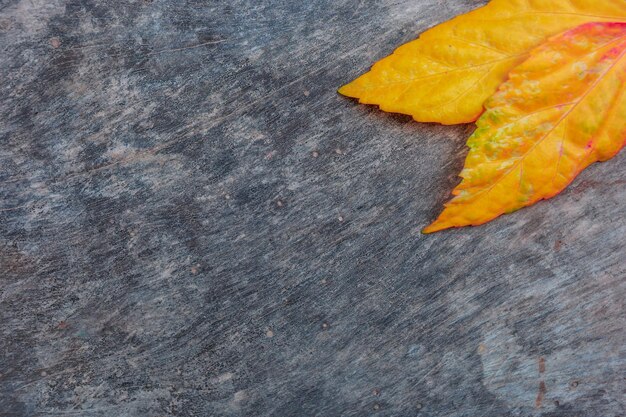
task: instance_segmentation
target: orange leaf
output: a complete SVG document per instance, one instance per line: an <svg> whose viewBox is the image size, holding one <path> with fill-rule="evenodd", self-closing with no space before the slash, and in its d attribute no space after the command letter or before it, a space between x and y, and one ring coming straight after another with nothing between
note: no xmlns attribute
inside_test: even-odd
<svg viewBox="0 0 626 417"><path fill-rule="evenodd" d="M558 194L584 169L592 163L611 159L624 146L626 137L626 23L590 23L554 37L531 53L530 58L510 73L510 78L486 104L486 112L477 123L477 129L468 142L470 149L461 176L463 180L452 193L456 196L449 202L438 219L423 231L429 233L452 227L483 224L499 216Z"/></svg>
<svg viewBox="0 0 626 417"><path fill-rule="evenodd" d="M400 47L390 56L376 63L370 71L339 90L341 94L359 99L361 103L379 105L382 110L412 115L416 121L449 124L474 122L483 111L483 102L494 93L512 68L524 61L529 51L543 42L549 37L587 22L626 21L626 0L493 0L488 5L428 30L417 39Z"/></svg>

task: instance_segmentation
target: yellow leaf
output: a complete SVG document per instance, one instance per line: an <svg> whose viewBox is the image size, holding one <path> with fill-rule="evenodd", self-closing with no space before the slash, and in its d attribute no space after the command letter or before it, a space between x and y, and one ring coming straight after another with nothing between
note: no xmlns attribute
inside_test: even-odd
<svg viewBox="0 0 626 417"><path fill-rule="evenodd" d="M422 34L419 38L400 47L390 56L376 63L370 71L339 90L341 94L359 99L361 103L379 105L382 110L412 115L415 120L422 122L437 122L445 124L467 123L475 121L482 113L484 101L494 93L512 68L525 60L528 51L544 42L547 38L587 22L616 21L626 21L626 0L493 0L486 6L435 27Z"/></svg>
<svg viewBox="0 0 626 417"><path fill-rule="evenodd" d="M452 227L483 224L499 216L558 194L584 169L592 163L610 159L625 145L626 136L626 23L589 23L554 37L531 53L529 59L511 72L508 80L486 104L486 113L478 120L476 131L468 141L470 149L461 176L463 180L453 192L454 197L437 220L423 231L429 233Z"/></svg>

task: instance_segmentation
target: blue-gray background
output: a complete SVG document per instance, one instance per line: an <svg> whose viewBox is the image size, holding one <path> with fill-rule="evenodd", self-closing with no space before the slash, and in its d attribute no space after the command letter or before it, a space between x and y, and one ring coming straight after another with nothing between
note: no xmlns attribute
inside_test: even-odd
<svg viewBox="0 0 626 417"><path fill-rule="evenodd" d="M0 0L0 416L222 416L617 417L626 414L625 280L626 228L626 156L589 168L564 194L481 227L424 236L417 231L434 219L458 179L471 126L447 127L415 123L406 117L389 115L338 96L335 89L426 28L485 3L477 0L212 0Z"/></svg>

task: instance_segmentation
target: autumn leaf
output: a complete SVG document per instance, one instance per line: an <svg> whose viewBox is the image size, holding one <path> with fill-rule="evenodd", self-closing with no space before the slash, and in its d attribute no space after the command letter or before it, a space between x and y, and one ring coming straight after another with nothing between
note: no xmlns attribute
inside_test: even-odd
<svg viewBox="0 0 626 417"><path fill-rule="evenodd" d="M531 53L529 59L511 72L508 80L486 104L486 112L477 123L477 129L468 142L470 149L461 175L463 179L453 192L454 197L446 206L439 218L423 232L428 233L452 227L482 224L499 216L558 194L585 168L596 161L605 161L615 156L626 143L626 23L589 23L552 38Z"/></svg>
<svg viewBox="0 0 626 417"><path fill-rule="evenodd" d="M417 39L400 47L390 56L376 63L370 71L339 90L341 94L359 99L361 103L379 105L382 110L412 115L416 121L449 124L474 122L483 111L483 102L493 94L505 79L510 70L527 58L528 51L544 42L547 38L587 22L626 21L626 0L493 0L488 5L428 30Z"/></svg>

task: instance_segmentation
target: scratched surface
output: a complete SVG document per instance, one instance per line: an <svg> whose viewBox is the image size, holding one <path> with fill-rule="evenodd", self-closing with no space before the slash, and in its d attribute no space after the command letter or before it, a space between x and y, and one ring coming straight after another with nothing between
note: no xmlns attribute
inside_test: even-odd
<svg viewBox="0 0 626 417"><path fill-rule="evenodd" d="M335 89L424 29L484 3L476 0L144 0L0 0L0 416L216 416L617 417L626 415L626 265L626 154L590 168L561 196L480 227L424 236L417 231L435 217L457 181L470 128L420 124L337 97Z"/></svg>

